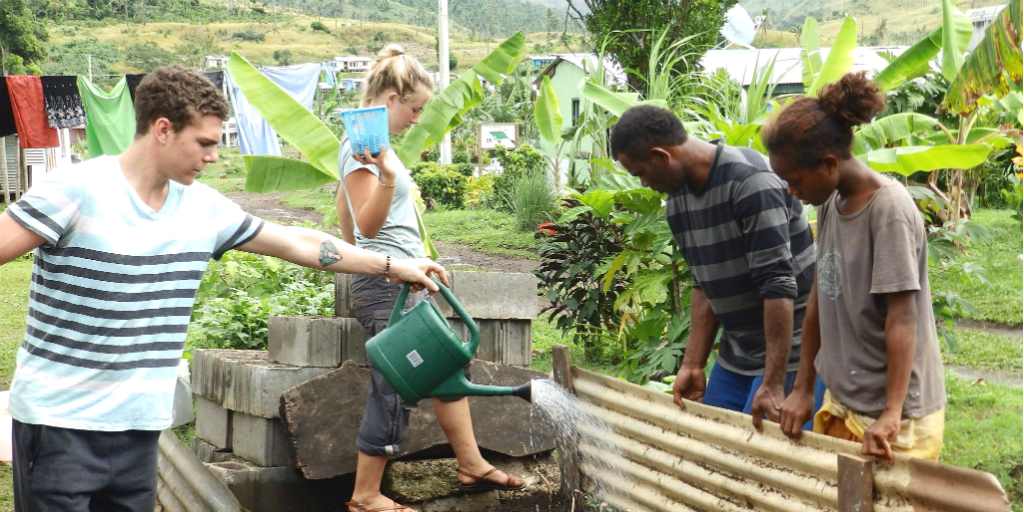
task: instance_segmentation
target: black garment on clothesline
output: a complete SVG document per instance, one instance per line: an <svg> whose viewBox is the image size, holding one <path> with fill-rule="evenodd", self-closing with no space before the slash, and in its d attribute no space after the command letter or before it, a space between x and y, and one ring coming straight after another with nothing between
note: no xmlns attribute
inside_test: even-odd
<svg viewBox="0 0 1024 512"><path fill-rule="evenodd" d="M219 71L203 71L202 73L207 79L211 81L218 91L223 91L223 71L217 70ZM126 78L132 100L134 103L136 89L146 74L127 74Z"/></svg>
<svg viewBox="0 0 1024 512"><path fill-rule="evenodd" d="M77 84L77 76L42 76L41 80L43 89L44 102L49 126L55 129L83 126L87 124L87 118Z"/></svg>
<svg viewBox="0 0 1024 512"><path fill-rule="evenodd" d="M5 77L0 77L0 137L5 137L17 133L16 125L10 98Z"/></svg>

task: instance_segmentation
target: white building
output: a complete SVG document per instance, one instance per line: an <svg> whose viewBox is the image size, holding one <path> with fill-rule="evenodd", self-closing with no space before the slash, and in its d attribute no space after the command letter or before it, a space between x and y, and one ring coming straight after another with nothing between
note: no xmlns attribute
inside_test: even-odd
<svg viewBox="0 0 1024 512"><path fill-rule="evenodd" d="M227 63L229 60L229 56L215 56L209 55L205 57L205 69L221 69L225 68Z"/></svg>
<svg viewBox="0 0 1024 512"><path fill-rule="evenodd" d="M336 72L364 72L369 71L374 59L368 57L350 56L340 56L334 58L333 61L335 66Z"/></svg>
<svg viewBox="0 0 1024 512"><path fill-rule="evenodd" d="M972 24L973 28L973 32L968 47L968 51L972 51L982 40L986 29L1005 6L1006 5L997 5L967 10L965 14Z"/></svg>

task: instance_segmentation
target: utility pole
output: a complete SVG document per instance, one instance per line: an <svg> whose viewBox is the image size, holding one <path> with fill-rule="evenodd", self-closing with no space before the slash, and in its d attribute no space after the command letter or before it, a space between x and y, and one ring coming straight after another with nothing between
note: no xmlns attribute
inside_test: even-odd
<svg viewBox="0 0 1024 512"><path fill-rule="evenodd" d="M128 8L129 0L125 0L124 5L125 20L126 24L126 29L130 28L129 27Z"/></svg>
<svg viewBox="0 0 1024 512"><path fill-rule="evenodd" d="M93 81L92 64L92 58L91 54L87 54L88 64L88 72L90 83Z"/></svg>
<svg viewBox="0 0 1024 512"><path fill-rule="evenodd" d="M439 12L439 24L438 43L439 55L438 54L440 78L439 91L443 91L450 83L449 54L448 0L438 0ZM444 136L440 146L440 164L450 164L452 160L451 141L451 134L450 131Z"/></svg>

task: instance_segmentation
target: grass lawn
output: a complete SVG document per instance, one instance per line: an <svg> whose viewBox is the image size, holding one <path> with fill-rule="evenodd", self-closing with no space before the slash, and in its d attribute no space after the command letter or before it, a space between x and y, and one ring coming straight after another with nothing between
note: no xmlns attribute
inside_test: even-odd
<svg viewBox="0 0 1024 512"><path fill-rule="evenodd" d="M945 440L939 462L989 472L999 479L1015 512L1021 512L1024 495L1021 479L1022 458L1024 454L1022 447L1022 409L1023 403L1021 389L988 384L974 385L971 381L947 372L946 377L947 402Z"/></svg>
<svg viewBox="0 0 1024 512"><path fill-rule="evenodd" d="M23 257L0 267L0 290L4 290L0 297L0 389L5 390L9 389L16 364L16 354L25 333L25 329L32 262L30 257Z"/></svg>
<svg viewBox="0 0 1024 512"><path fill-rule="evenodd" d="M1016 370L1019 376L1022 366L1022 345L1021 341L975 329L957 329L954 332L957 346L951 352L941 343L944 364L964 366L987 370Z"/></svg>
<svg viewBox="0 0 1024 512"><path fill-rule="evenodd" d="M973 283L967 286L956 275L938 275L931 283L932 290L939 292L949 290L957 291L963 298L971 302L978 310L969 317L978 320L990 321L1019 326L1022 320L1022 264L1019 257L1024 251L1022 239L1022 224L1012 218L1012 210L978 209L971 219L988 230L992 239L987 243L975 243L970 246L969 260L984 267L993 284L989 286Z"/></svg>
<svg viewBox="0 0 1024 512"><path fill-rule="evenodd" d="M516 230L514 218L508 214L487 209L479 210L459 210L427 212L424 216L424 223L433 241L464 244L484 253L511 255L535 260L539 258L537 254L542 242L534 237L534 233Z"/></svg>

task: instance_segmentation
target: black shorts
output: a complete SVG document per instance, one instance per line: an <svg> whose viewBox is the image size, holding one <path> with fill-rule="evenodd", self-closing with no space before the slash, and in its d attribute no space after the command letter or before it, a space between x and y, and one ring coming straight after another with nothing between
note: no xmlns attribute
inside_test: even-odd
<svg viewBox="0 0 1024 512"><path fill-rule="evenodd" d="M15 512L70 512L115 511L151 512L155 509L157 478L158 440L161 431L144 431L138 430L114 432L77 430L41 425L27 424L14 420L12 425L13 447L13 479Z"/></svg>

